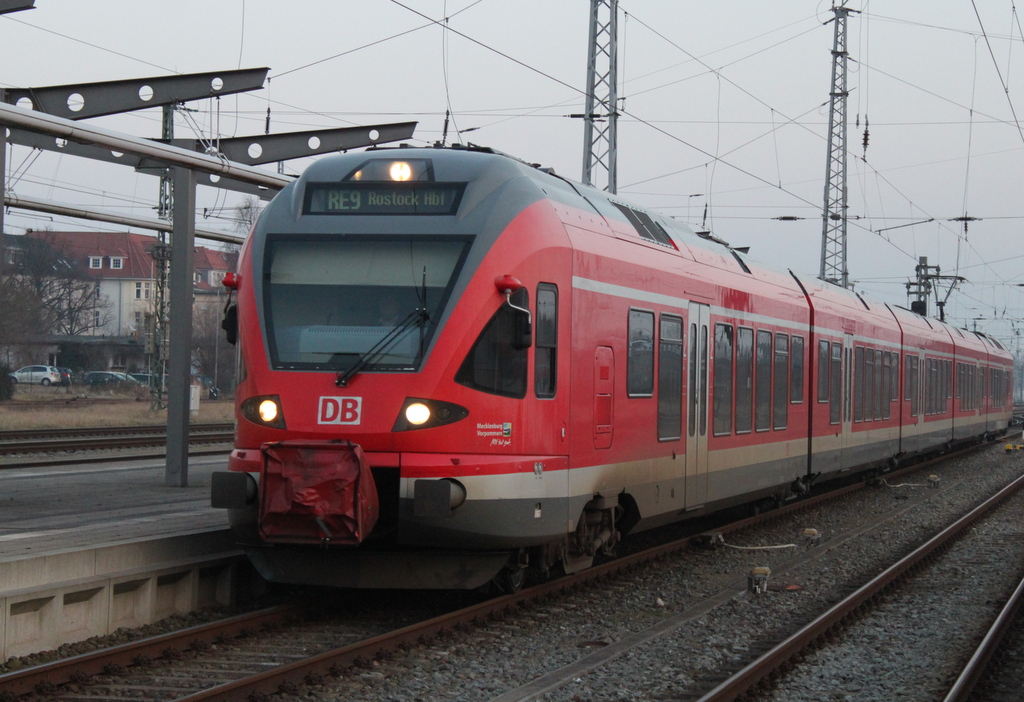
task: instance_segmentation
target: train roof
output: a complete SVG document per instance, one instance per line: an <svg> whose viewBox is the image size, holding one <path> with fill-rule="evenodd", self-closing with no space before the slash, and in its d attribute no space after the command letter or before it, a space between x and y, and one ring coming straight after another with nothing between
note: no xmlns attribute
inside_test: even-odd
<svg viewBox="0 0 1024 702"><path fill-rule="evenodd" d="M803 276L751 257L745 249L737 249L707 231L697 231L680 222L609 193L559 176L552 170L490 148L471 144L467 145L412 147L406 144L328 156L315 161L267 207L256 227L260 230L294 230L297 221L303 218L303 230L312 233L331 228L325 218L302 217L306 185L310 183L339 182L350 178L371 161L399 159L429 161L430 176L438 182L471 183L450 229L455 233L475 234L486 231L497 233L521 211L540 199L550 199L576 208L595 211L607 222L614 222L620 231L635 230L639 238L656 240L697 263L745 275L757 281L788 289L802 286L818 309L827 309L836 314L874 320L894 319L923 333L926 329L937 337L945 335L958 345L975 347L1009 358L1009 353L998 341L979 332L967 331L808 276ZM371 220L367 233L374 233ZM425 224L425 233L435 230Z"/></svg>

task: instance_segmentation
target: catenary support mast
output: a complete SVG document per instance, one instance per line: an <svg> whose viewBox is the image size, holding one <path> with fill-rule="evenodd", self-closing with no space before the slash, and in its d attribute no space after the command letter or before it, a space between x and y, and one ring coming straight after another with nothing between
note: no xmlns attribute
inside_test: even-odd
<svg viewBox="0 0 1024 702"><path fill-rule="evenodd" d="M856 11L843 6L831 8L835 15L834 44L832 52L832 86L830 96L829 134L824 197L820 279L849 288L849 274L847 260L847 221L846 154L847 128L846 111L848 94L847 81L846 21L849 14Z"/></svg>
<svg viewBox="0 0 1024 702"><path fill-rule="evenodd" d="M582 180L583 184L600 187L611 193L617 192L616 172L617 168L617 32L618 0L591 0L588 60L586 111L582 116L585 124L584 137Z"/></svg>

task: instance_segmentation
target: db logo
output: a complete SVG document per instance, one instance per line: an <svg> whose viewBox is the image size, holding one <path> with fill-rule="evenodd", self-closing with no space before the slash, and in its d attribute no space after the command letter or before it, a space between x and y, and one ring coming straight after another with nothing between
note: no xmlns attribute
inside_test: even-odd
<svg viewBox="0 0 1024 702"><path fill-rule="evenodd" d="M319 397L318 424L355 425L360 423L362 397Z"/></svg>

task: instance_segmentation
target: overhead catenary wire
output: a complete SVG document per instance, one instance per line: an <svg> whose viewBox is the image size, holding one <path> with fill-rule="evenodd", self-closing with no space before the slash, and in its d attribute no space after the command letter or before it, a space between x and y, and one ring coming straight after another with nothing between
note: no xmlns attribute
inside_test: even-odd
<svg viewBox="0 0 1024 702"><path fill-rule="evenodd" d="M346 116L351 116L351 113L333 113L325 111L319 112L315 112L298 107L296 107L296 113L306 116L309 116L310 120L300 119L291 120L283 119L279 124L284 124L290 121L306 123L305 122L314 120L318 117L330 119L333 121L343 121ZM787 190L793 190L793 184L782 180L779 161L777 161L774 169L775 173L770 175L769 177L772 183L770 183L771 187L780 192L786 192ZM648 124L657 124L668 127L667 131L677 131L668 126L668 121L650 120L637 120L638 123ZM774 114L766 115L770 119L764 121L768 122L769 120L772 122L771 127L775 128L782 124L781 117L776 118ZM275 101L273 104L276 108L280 108L280 115L284 116L290 108L286 105ZM770 134L777 144L781 140L781 136L778 131L770 131L766 130L766 136ZM982 114L980 112L976 112L973 117L974 117L974 125L980 124L983 118ZM519 119L526 115L518 114L520 115L511 115L498 117L498 119ZM549 115L538 114L529 116L542 119L553 119L557 117ZM731 123L721 119L721 116L716 122L716 123L721 126ZM716 150L716 153L720 158L725 157L726 161L728 158L728 152L720 153ZM883 182L876 179L875 187L880 191L885 190L883 188L876 187ZM467 112L464 110L460 110L459 115L465 120ZM892 168L886 168L885 171L886 175L891 176L892 172ZM805 206L801 203L793 203L800 208ZM1004 120L992 120L995 122L1007 122ZM868 213L871 215L878 215L877 211L873 213ZM977 157L979 153L973 153L973 157ZM634 93L630 92L630 98L632 99ZM631 85L636 85L631 79ZM787 152L783 149L783 156ZM694 166L700 168L702 164ZM896 182L900 182L900 179L896 178ZM898 188L894 188L894 191L898 192ZM241 98L242 102L244 103L245 98ZM976 165L975 168L980 168L980 165ZM721 203L721 197L717 198ZM885 219L892 219L890 216ZM635 28L635 24L630 23ZM240 41L243 36L239 36ZM245 119L244 114L241 119ZM744 165L741 161L739 165ZM634 105L634 110L636 110L636 106ZM622 120L626 122L630 120ZM422 130L420 134L424 134ZM245 9L243 6L243 13ZM239 54L241 57L241 50ZM545 109L542 107L538 109ZM770 185L766 183L765 185Z"/></svg>
<svg viewBox="0 0 1024 702"><path fill-rule="evenodd" d="M1006 80L1004 80L994 53L975 0L971 0L972 7L978 20L979 26L994 67L1008 103L1018 134L1024 143L1024 132L1017 117L1014 105L1010 98L1009 89Z"/></svg>

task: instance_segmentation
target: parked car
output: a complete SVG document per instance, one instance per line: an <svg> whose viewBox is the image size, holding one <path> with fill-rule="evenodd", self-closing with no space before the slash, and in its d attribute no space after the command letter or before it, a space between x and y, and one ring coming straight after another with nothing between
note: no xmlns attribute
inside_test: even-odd
<svg viewBox="0 0 1024 702"><path fill-rule="evenodd" d="M134 387L141 385L138 381L122 372L108 371L93 371L85 374L83 381L84 385L92 387L99 386L107 386L121 384L127 384Z"/></svg>
<svg viewBox="0 0 1024 702"><path fill-rule="evenodd" d="M136 373L128 373L129 377L144 385L151 387L158 387L161 383L161 379L159 375L145 372L140 372ZM166 377L165 375L162 382L166 383Z"/></svg>
<svg viewBox="0 0 1024 702"><path fill-rule="evenodd" d="M10 374L16 383L39 383L44 386L48 386L52 384L58 384L62 381L60 372L57 368L50 366L34 365L32 366L25 366Z"/></svg>
<svg viewBox="0 0 1024 702"><path fill-rule="evenodd" d="M72 383L72 379L73 375L70 368L62 367L57 367L57 370L60 372L61 378L60 384L63 386L70 386Z"/></svg>

